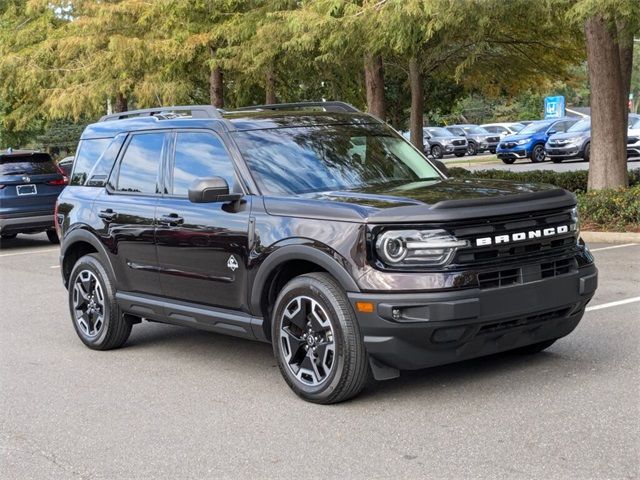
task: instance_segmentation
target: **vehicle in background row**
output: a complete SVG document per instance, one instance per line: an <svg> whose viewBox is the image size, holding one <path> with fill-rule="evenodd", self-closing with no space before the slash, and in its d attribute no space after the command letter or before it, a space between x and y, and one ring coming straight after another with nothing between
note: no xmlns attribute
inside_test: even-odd
<svg viewBox="0 0 640 480"><path fill-rule="evenodd" d="M20 233L37 233L45 231L49 240L53 243L58 243L58 237L54 228L54 209L56 200L67 183L67 177L57 168L49 154L40 152L21 150L0 152L0 237L5 240L14 238Z"/></svg>
<svg viewBox="0 0 640 480"><path fill-rule="evenodd" d="M497 134L501 139L508 135L516 134L517 133L524 128L524 124L516 122L505 122L501 123L495 123L483 124L479 126L484 129L493 134Z"/></svg>
<svg viewBox="0 0 640 480"><path fill-rule="evenodd" d="M64 174L67 178L70 178L74 160L74 156L68 156L58 161L57 165L58 167Z"/></svg>
<svg viewBox="0 0 640 480"><path fill-rule="evenodd" d="M439 159L443 158L443 155L452 154L458 157L461 157L465 155L467 151L468 143L464 136L458 136L453 134L445 128L441 127L427 127L423 129L425 139L427 140L430 146L430 153L434 158Z"/></svg>
<svg viewBox="0 0 640 480"><path fill-rule="evenodd" d="M488 151L495 154L500 138L497 134L492 134L483 128L476 125L466 124L460 124L444 127L455 135L466 137L468 143L467 154L471 156Z"/></svg>
<svg viewBox="0 0 640 480"><path fill-rule="evenodd" d="M68 295L71 324L84 345L100 351L123 346L134 324L146 320L194 327L271 343L276 362L287 384L302 398L319 403L335 403L357 395L372 375L377 381L397 377L401 370L424 368L511 350L521 353L540 352L575 329L598 285L594 259L579 236L575 195L554 186L493 180L450 178L384 123L339 101L254 106L223 113L210 105L151 109L108 115L83 131L70 184L59 197L56 219L62 241L60 269ZM240 379L247 364L236 371Z"/></svg>
<svg viewBox="0 0 640 480"><path fill-rule="evenodd" d="M580 120L570 127L564 132L551 135L545 145L545 154L555 163L560 163L564 160L578 158L582 158L589 162L590 154L591 126L591 119L588 117Z"/></svg>
<svg viewBox="0 0 640 480"><path fill-rule="evenodd" d="M424 134L424 128L423 131L423 153L428 156L431 156L430 149L430 145L428 140ZM411 142L410 135L410 131L403 131L405 132L400 132L403 137L408 141Z"/></svg>
<svg viewBox="0 0 640 480"><path fill-rule="evenodd" d="M533 122L526 126L516 134L504 137L499 144L497 150L497 156L506 164L513 164L517 159L528 158L535 163L543 162L545 159L545 145L550 136L554 134L564 132L579 120L576 118L569 118L565 117L560 119L544 120Z"/></svg>
<svg viewBox="0 0 640 480"><path fill-rule="evenodd" d="M627 157L640 157L640 115L632 114L629 117L629 127L627 141Z"/></svg>

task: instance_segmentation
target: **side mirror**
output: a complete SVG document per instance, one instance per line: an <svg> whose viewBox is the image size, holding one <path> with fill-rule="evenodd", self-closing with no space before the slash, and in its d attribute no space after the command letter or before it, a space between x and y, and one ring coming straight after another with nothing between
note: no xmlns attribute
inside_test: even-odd
<svg viewBox="0 0 640 480"><path fill-rule="evenodd" d="M553 135L557 133L559 133L555 130L550 130L546 133L549 135Z"/></svg>
<svg viewBox="0 0 640 480"><path fill-rule="evenodd" d="M448 168L445 165L442 161L435 159L431 159L431 161L436 167L439 170L443 173L448 176L449 174Z"/></svg>
<svg viewBox="0 0 640 480"><path fill-rule="evenodd" d="M241 196L241 194L229 193L229 187L225 179L218 177L211 177L209 178L199 178L194 181L188 191L188 198L193 203L205 203L226 202L238 200Z"/></svg>

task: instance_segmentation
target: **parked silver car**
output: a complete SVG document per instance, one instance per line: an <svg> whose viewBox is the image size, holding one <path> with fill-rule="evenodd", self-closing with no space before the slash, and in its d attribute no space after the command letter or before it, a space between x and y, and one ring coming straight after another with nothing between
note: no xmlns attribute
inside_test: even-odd
<svg viewBox="0 0 640 480"><path fill-rule="evenodd" d="M448 126L445 128L455 135L463 136L466 137L468 143L467 154L471 156L481 153L487 150L494 154L501 137L496 133L491 133L480 126L469 124L459 124Z"/></svg>

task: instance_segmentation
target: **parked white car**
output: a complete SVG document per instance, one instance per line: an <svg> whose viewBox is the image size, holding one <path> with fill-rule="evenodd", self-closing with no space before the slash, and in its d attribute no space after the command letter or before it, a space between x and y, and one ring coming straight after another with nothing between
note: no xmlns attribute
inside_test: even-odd
<svg viewBox="0 0 640 480"><path fill-rule="evenodd" d="M521 123L515 122L504 122L500 123L492 123L480 125L483 128L493 134L498 134L501 140L505 136L518 133L525 125Z"/></svg>

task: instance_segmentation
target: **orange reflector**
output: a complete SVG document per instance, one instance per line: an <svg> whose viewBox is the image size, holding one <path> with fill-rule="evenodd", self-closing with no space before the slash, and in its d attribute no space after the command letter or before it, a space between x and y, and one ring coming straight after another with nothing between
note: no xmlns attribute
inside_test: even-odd
<svg viewBox="0 0 640 480"><path fill-rule="evenodd" d="M374 310L374 304L369 302L356 302L356 307L359 312L366 313L372 313Z"/></svg>

